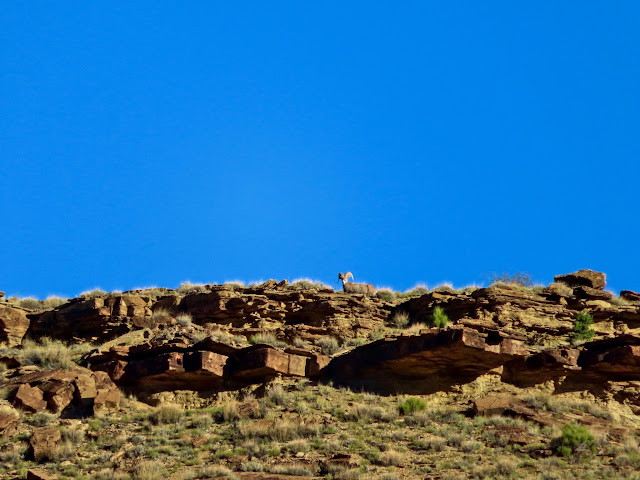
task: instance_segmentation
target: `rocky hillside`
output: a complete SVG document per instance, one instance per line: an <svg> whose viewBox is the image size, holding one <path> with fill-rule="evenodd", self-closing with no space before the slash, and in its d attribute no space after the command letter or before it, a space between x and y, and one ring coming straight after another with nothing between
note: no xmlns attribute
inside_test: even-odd
<svg viewBox="0 0 640 480"><path fill-rule="evenodd" d="M497 283L489 287L458 291L446 287L402 296L349 294L314 284L292 285L272 280L256 286L207 285L184 288L141 290L120 293L90 292L79 298L52 303L0 298L0 363L3 367L0 427L5 439L30 437L30 446L14 458L24 469L6 467L3 473L20 478L48 473L27 467L53 460L38 453L42 442L56 444L60 429L55 422L121 414L133 408L162 408L168 404L190 409L222 408L229 402L240 402L251 419L265 406L257 401L273 394L273 385L283 382L291 388L303 380L311 388L342 388L341 392L367 392L384 402L402 402L408 398L448 400L451 406L474 417L497 414L526 419L546 429L577 421L591 425L619 442L640 427L640 355L640 294L624 290L618 298L606 290L605 274L583 270L558 277L547 287L528 287L515 282ZM589 415L588 410L577 416L563 412L549 415L548 400L541 405L525 400L543 394L550 398L572 398L608 415ZM240 463L219 458L217 462L244 478L278 478L280 474L242 471ZM329 454L311 460L307 471L328 478L341 478L320 468L332 459ZM29 419L35 415L54 415L56 419L48 437ZM121 461L110 461L112 472L136 476L135 469L124 453ZM377 465L358 450L351 453L361 459L357 468L347 465L337 471L359 470L364 476L367 465ZM414 470L392 471L397 478L425 478ZM540 443L548 451L554 439L537 436L524 444ZM625 469L609 460L598 465ZM59 469L47 469L59 476Z"/></svg>

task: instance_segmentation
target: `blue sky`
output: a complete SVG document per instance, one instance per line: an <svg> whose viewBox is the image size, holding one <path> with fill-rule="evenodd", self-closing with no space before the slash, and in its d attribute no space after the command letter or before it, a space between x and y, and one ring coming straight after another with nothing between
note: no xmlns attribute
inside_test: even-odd
<svg viewBox="0 0 640 480"><path fill-rule="evenodd" d="M4 3L0 23L0 206L2 212L0 290L25 296L72 295L96 286L109 290L149 285L176 286L185 280L208 282L309 277L336 285L337 272L350 270L357 280L405 290L417 283L483 284L492 272L526 272L547 285L555 275L587 267L607 272L610 288L640 290L638 244L640 121L640 7L637 2L342 2L112 2L11 2Z"/></svg>

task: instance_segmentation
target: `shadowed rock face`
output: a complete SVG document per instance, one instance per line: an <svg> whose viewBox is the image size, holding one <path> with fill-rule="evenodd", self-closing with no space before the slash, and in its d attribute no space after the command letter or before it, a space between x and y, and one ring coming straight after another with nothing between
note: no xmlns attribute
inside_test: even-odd
<svg viewBox="0 0 640 480"><path fill-rule="evenodd" d="M441 331L427 330L417 336L404 336L386 339L358 348L351 352L334 359L324 372L324 378L356 388L363 388L382 393L430 393L440 390L448 390L454 384L467 383L512 359L526 355L528 351L521 341L503 336L498 332L483 333L467 328L460 328Z"/></svg>

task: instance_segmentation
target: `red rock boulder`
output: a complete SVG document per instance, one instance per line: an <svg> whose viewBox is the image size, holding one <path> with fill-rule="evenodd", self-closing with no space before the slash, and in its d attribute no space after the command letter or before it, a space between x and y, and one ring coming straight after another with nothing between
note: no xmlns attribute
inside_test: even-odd
<svg viewBox="0 0 640 480"><path fill-rule="evenodd" d="M6 305L0 304L0 343L5 343L10 347L12 347L20 345L24 336L29 328L30 322L27 316L26 310Z"/></svg>
<svg viewBox="0 0 640 480"><path fill-rule="evenodd" d="M600 290L603 290L606 285L606 274L588 269L583 269L572 273L555 276L553 281L563 283L572 287L585 286Z"/></svg>

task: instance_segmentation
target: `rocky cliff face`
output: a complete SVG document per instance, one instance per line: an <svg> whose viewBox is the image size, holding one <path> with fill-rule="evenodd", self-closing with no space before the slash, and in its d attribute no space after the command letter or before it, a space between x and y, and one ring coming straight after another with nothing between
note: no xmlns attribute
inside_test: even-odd
<svg viewBox="0 0 640 480"><path fill-rule="evenodd" d="M640 408L632 383L640 380L640 306L635 293L628 291L622 300L605 291L605 275L587 270L559 277L547 288L526 288L516 285L497 285L468 293L440 291L392 304L375 297L314 289L294 289L286 282L270 281L253 289L210 285L193 292L159 291L137 291L73 300L46 311L30 311L0 302L0 339L9 347L18 347L25 337L63 339L72 343L90 345L80 363L104 379L126 390L147 394L171 390L191 390L206 393L234 390L282 376L319 379L384 393L430 393L449 390L488 375L504 384L525 387L553 382L557 391L581 390L601 393ZM71 399L78 391L77 379L58 386L59 379L24 381L24 366L20 367L19 349L5 348L0 360L9 367L7 386L23 385L22 393L35 388L38 408L60 409L60 401L46 401L47 392L62 392ZM578 312L587 311L594 317L595 340L582 345L571 345L570 338ZM450 325L444 330L415 327L428 320L436 307L441 307L449 317ZM409 329L394 328L395 316L406 313L410 319ZM14 396L14 402L23 403L22 396ZM62 408L70 408L75 404L70 400Z"/></svg>

